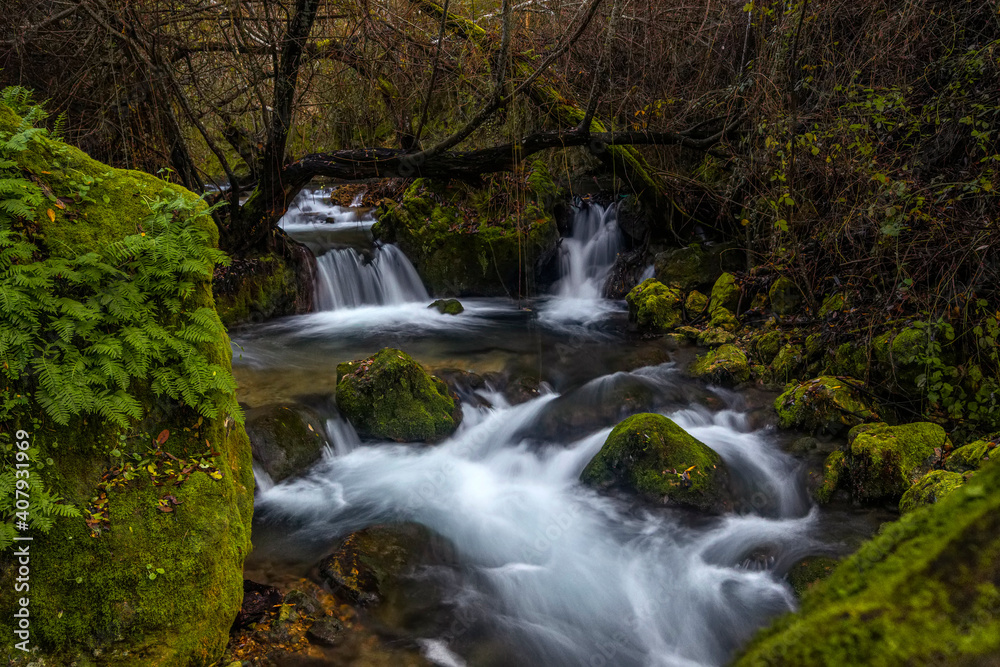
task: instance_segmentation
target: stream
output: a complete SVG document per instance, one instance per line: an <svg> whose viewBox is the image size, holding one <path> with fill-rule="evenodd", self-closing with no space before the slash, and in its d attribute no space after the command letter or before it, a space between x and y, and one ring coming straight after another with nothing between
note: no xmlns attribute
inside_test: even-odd
<svg viewBox="0 0 1000 667"><path fill-rule="evenodd" d="M452 547L423 565L418 576L440 600L437 618L412 621L407 629L428 660L438 665L720 665L773 616L794 609L797 601L783 575L804 556L844 553L874 530L882 516L816 508L807 496L804 464L784 451L793 434L779 433L768 424L767 407L775 395L755 390L735 392L695 382L680 371L698 351L628 334L625 303L601 298L601 286L622 244L613 209L583 202L576 211L572 235L563 239L561 277L546 296L519 303L505 298L461 298L465 311L457 316L438 314L411 263L396 246L373 244L367 210L330 206L328 189L303 192L283 221L283 228L317 254L317 312L237 329L232 333L240 402L253 407L292 401L323 406L328 447L321 461L299 477L276 484L258 475L253 553L247 563L247 576L256 580L309 575L311 567L348 533L377 523L410 521L425 525ZM661 412L720 454L732 472L737 501L733 512L715 517L591 490L577 480L618 420L638 412ZM435 446L363 442L332 405L338 363L368 356L386 346L399 347L439 375L455 377L463 403L463 422L456 434ZM537 394L514 406L499 385L524 377L541 378ZM463 371L486 378L482 387L462 384Z"/></svg>

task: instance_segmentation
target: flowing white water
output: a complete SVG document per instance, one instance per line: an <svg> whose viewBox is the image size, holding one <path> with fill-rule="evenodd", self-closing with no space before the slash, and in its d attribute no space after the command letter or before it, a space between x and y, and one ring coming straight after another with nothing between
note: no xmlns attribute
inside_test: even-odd
<svg viewBox="0 0 1000 667"><path fill-rule="evenodd" d="M369 261L353 248L334 249L317 258L317 285L316 302L318 310L335 310L372 305L395 305L428 300L428 295L415 269L398 247L389 244L376 247L373 260Z"/></svg>
<svg viewBox="0 0 1000 667"><path fill-rule="evenodd" d="M548 301L542 311L541 318L544 322L588 324L604 317L615 306L602 298L603 286L621 248L622 238L617 221L617 208L613 205L606 208L596 204L584 202L578 206L574 214L572 235L561 240L560 277L553 288L554 297Z"/></svg>
<svg viewBox="0 0 1000 667"><path fill-rule="evenodd" d="M454 594L463 619L513 649L513 664L582 665L714 665L723 663L734 649L770 617L793 607L792 592L773 573L751 564L793 558L811 549L814 517L796 497L797 477L771 473L788 470L791 463L767 441L766 433L749 431L743 415L727 409L717 413L685 410L670 416L716 449L730 467L752 481L761 506L775 509L771 519L756 512L755 494L743 499L748 513L692 522L689 514L668 508L639 510L579 485L578 475L603 444L610 429L602 428L568 445L531 446L518 435L538 419L557 396L550 394L515 407L473 408L466 406L464 424L454 437L436 446L368 445L347 450L343 455L323 461L304 478L259 491L258 506L263 516L293 521L312 539L330 540L364 526L387 521L417 521L454 543L463 571L461 590ZM462 636L426 637L441 656L462 653Z"/></svg>

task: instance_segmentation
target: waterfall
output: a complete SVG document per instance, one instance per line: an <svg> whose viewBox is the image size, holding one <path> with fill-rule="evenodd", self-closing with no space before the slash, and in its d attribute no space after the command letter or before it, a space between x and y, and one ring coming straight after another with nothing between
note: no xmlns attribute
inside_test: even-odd
<svg viewBox="0 0 1000 667"><path fill-rule="evenodd" d="M399 248L390 244L376 247L373 260L368 261L354 248L332 249L317 258L317 291L316 298L317 310L325 311L359 307L369 305L394 305L418 301L427 301L429 297L415 269Z"/></svg>

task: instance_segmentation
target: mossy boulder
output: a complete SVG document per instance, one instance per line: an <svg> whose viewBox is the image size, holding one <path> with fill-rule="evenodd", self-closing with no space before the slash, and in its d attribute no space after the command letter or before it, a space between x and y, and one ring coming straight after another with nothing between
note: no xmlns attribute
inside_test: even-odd
<svg viewBox="0 0 1000 667"><path fill-rule="evenodd" d="M772 285L768 292L768 295L772 310L776 315L783 316L789 316L797 313L801 307L803 302L802 296L796 284L789 278L782 276L777 279Z"/></svg>
<svg viewBox="0 0 1000 667"><path fill-rule="evenodd" d="M781 332L772 330L763 333L756 337L752 345L752 349L755 353L758 361L763 364L770 364L778 354L782 347L782 342L783 338Z"/></svg>
<svg viewBox="0 0 1000 667"><path fill-rule="evenodd" d="M461 422L461 410L457 400L443 381L430 375L408 355L398 349L386 348L367 359L340 364L337 369L337 405L344 417L348 419L362 437L388 439L400 442L436 442L453 433Z"/></svg>
<svg viewBox="0 0 1000 667"><path fill-rule="evenodd" d="M428 307L437 310L440 314L453 315L457 315L464 312L464 307L458 299L438 299L431 303Z"/></svg>
<svg viewBox="0 0 1000 667"><path fill-rule="evenodd" d="M823 300L820 308L819 315L822 319L832 317L841 312L847 308L847 301L844 294L840 293L834 293L826 296Z"/></svg>
<svg viewBox="0 0 1000 667"><path fill-rule="evenodd" d="M313 265L316 261L306 249L302 248L289 259L275 253L235 259L229 266L218 268L213 283L215 306L223 323L228 327L306 312L312 309L313 286L310 279L315 273Z"/></svg>
<svg viewBox="0 0 1000 667"><path fill-rule="evenodd" d="M11 650L12 664L81 665L211 665L221 657L243 596L243 562L250 549L253 481L249 444L230 388L212 395L229 406L206 416L156 388L152 380L138 373L125 381L120 395L136 402L138 416L126 427L85 410L71 413L63 424L50 416L34 393L23 412L17 407L0 429L0 453L5 471L14 429L28 430L32 449L41 457L31 474L81 514L56 517L47 533L33 526L30 559L31 654ZM13 158L17 171L41 186L45 197L29 225L17 230L38 249L29 262L90 257L96 262L124 241L139 245L142 233L165 234L149 226L152 204L162 198L183 202L171 224L184 227L200 249L215 248L219 232L196 195L142 172L114 169L57 140L41 134ZM180 315L157 309L153 323L172 335L179 317L198 311L202 321L194 348L217 378L231 373L231 346L213 305L210 271L190 270L190 291L177 302ZM14 132L21 121L10 109L0 104L0 135ZM190 375L179 364L159 368L192 388L206 381ZM14 590L14 571L5 551L0 577L5 596ZM11 607L0 619L0 631L8 648L15 638ZM43 330L44 334L69 346L82 345L72 331ZM149 302L161 297L147 292L148 285L132 281L129 288ZM104 305L121 306L121 294L105 293ZM108 317L103 311L89 313L89 322ZM108 330L106 343L113 344L118 331ZM137 456L146 463L123 468ZM3 384L5 400L14 397Z"/></svg>
<svg viewBox="0 0 1000 667"><path fill-rule="evenodd" d="M711 318L709 324L712 327L732 332L736 331L740 325L739 321L732 311L726 308L718 307L711 312Z"/></svg>
<svg viewBox="0 0 1000 667"><path fill-rule="evenodd" d="M683 323L683 314L681 308L683 301L680 291L666 286L652 278L646 280L632 289L625 298L629 308L629 318L643 329L653 331L668 331Z"/></svg>
<svg viewBox="0 0 1000 667"><path fill-rule="evenodd" d="M717 309L724 308L730 311L735 312L738 308L741 292L740 286L736 283L735 276L730 273L723 273L716 281L713 286L711 291L709 308L711 313Z"/></svg>
<svg viewBox="0 0 1000 667"><path fill-rule="evenodd" d="M960 473L979 469L983 464L991 459L991 455L998 444L992 440L980 440L955 449L950 453L945 462L945 469L954 472Z"/></svg>
<svg viewBox="0 0 1000 667"><path fill-rule="evenodd" d="M997 584L1000 561L1000 466L992 462L963 486L931 506L919 508L884 526L880 533L834 569L833 573L804 592L799 611L783 616L751 641L733 661L737 667L768 665L811 665L833 667L844 665L980 665L993 664L1000 655L1000 620Z"/></svg>
<svg viewBox="0 0 1000 667"><path fill-rule="evenodd" d="M845 455L845 469L841 481L847 485L856 499L862 501L896 500L900 498L918 476L929 468L928 461L935 453L935 448L945 448L950 444L944 429L939 425L927 422L919 422L897 426L890 426L884 423L859 425L853 428L848 435L848 449Z"/></svg>
<svg viewBox="0 0 1000 667"><path fill-rule="evenodd" d="M687 296L684 303L686 312L689 318L695 318L707 310L709 299L706 295L696 290L692 290Z"/></svg>
<svg viewBox="0 0 1000 667"><path fill-rule="evenodd" d="M750 376L750 369L748 359L742 349L733 344L727 344L700 355L691 365L688 369L688 373L697 378L701 378L715 383L727 385L739 384L748 380Z"/></svg>
<svg viewBox="0 0 1000 667"><path fill-rule="evenodd" d="M614 428L600 451L585 468L581 476L582 482L598 488L617 487L633 491L651 499L694 507L705 510L720 510L728 504L728 471L717 453L693 437L668 418L658 414L644 413L626 418Z"/></svg>
<svg viewBox="0 0 1000 667"><path fill-rule="evenodd" d="M944 470L935 470L926 474L911 486L903 495L899 504L900 512L905 513L922 506L935 504L960 487L965 483L965 477L961 474Z"/></svg>
<svg viewBox="0 0 1000 667"><path fill-rule="evenodd" d="M709 288L723 272L739 266L740 253L736 252L731 244L720 244L708 246L694 244L681 248L674 248L658 253L654 258L655 276L657 280L669 286L685 291Z"/></svg>
<svg viewBox="0 0 1000 667"><path fill-rule="evenodd" d="M926 372L926 366L922 359L926 355L929 341L929 330L913 326L907 326L900 329L893 329L878 336L871 342L876 372L881 377L909 392L920 376ZM949 345L942 344L939 359L945 364L954 363L954 355Z"/></svg>
<svg viewBox="0 0 1000 667"><path fill-rule="evenodd" d="M793 379L802 367L806 357L804 351L800 345L790 343L783 346L775 356L772 361L770 367L770 377L775 381L783 384Z"/></svg>
<svg viewBox="0 0 1000 667"><path fill-rule="evenodd" d="M815 432L836 434L867 421L878 419L880 410L873 402L862 396L849 379L829 376L823 376L789 387L775 401L774 406L777 413L779 426L783 428L795 428Z"/></svg>
<svg viewBox="0 0 1000 667"><path fill-rule="evenodd" d="M818 487L814 490L813 495L817 502L824 504L830 502L834 494L840 487L840 480L844 467L845 453L839 450L830 453L824 462L823 472L821 481Z"/></svg>
<svg viewBox="0 0 1000 667"><path fill-rule="evenodd" d="M535 291L543 257L554 258L559 237L553 211L555 187L548 171L542 163L536 161L526 181L527 197L517 197L518 182L510 175L492 176L489 187L479 188L453 181L446 183L417 178L407 190L400 202L384 199L376 212L377 221L371 230L377 239L397 244L411 261L430 292L439 296L492 296L527 295Z"/></svg>
<svg viewBox="0 0 1000 667"><path fill-rule="evenodd" d="M342 540L332 553L319 563L318 570L321 577L338 597L354 605L367 606L378 604L393 593L391 589L399 584L400 578L410 573L432 554L435 539L433 533L422 525L411 523L375 525L352 533Z"/></svg>
<svg viewBox="0 0 1000 667"><path fill-rule="evenodd" d="M787 580L796 594L800 597L815 584L830 576L839 562L837 559L826 556L813 556L802 560L791 568L786 576Z"/></svg>
<svg viewBox="0 0 1000 667"><path fill-rule="evenodd" d="M276 483L303 471L321 458L325 441L323 422L316 414L306 408L296 405L273 405L250 410L246 416L246 429L250 442L253 457Z"/></svg>

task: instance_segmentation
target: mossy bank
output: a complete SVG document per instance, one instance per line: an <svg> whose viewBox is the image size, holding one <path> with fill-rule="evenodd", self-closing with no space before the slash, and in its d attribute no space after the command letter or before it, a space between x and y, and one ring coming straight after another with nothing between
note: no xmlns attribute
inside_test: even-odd
<svg viewBox="0 0 1000 667"><path fill-rule="evenodd" d="M203 203L190 193L147 174L110 168L38 130L0 103L0 142L4 149L0 178L24 185L18 200L27 206L3 219L4 293L3 404L0 449L5 477L13 468L15 431L24 430L31 448L32 499L30 537L30 652L14 651L14 664L57 665L210 665L221 656L242 598L242 565L250 546L253 483L249 446L233 393L230 342L215 311L211 289L212 266L223 259L216 251L217 231ZM0 585L13 591L14 569L4 557ZM12 501L0 496L3 524L10 527ZM0 634L13 637L11 613L0 618Z"/></svg>

